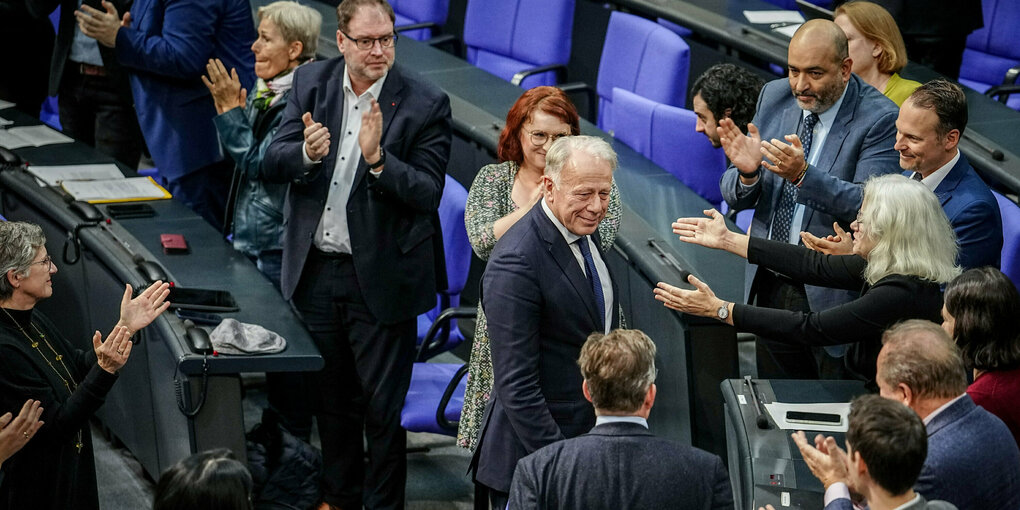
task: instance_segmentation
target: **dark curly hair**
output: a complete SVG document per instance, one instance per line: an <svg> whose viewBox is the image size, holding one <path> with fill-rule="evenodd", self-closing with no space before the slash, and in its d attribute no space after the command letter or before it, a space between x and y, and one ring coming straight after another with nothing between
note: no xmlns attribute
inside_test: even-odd
<svg viewBox="0 0 1020 510"><path fill-rule="evenodd" d="M764 85L764 80L756 74L732 64L725 63L714 65L697 78L692 88L692 97L699 94L717 121L726 117L726 110L730 109L729 118L746 134L747 124L752 121L756 110L756 105L759 94Z"/></svg>
<svg viewBox="0 0 1020 510"><path fill-rule="evenodd" d="M967 366L981 370L1009 370L1020 366L1020 331L1017 327L1017 319L1020 315L1020 293L1008 277L993 266L969 269L954 279L947 285L944 297L946 310L955 320L953 335Z"/></svg>

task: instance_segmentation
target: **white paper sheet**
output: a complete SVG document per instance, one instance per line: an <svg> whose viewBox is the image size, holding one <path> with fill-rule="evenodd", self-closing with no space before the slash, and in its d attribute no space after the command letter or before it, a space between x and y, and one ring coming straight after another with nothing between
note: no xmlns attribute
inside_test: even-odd
<svg viewBox="0 0 1020 510"><path fill-rule="evenodd" d="M170 198L170 194L148 177L134 177L99 181L63 181L62 186L74 199L97 203L123 201L161 199Z"/></svg>
<svg viewBox="0 0 1020 510"><path fill-rule="evenodd" d="M14 121L0 117L0 127L8 126L13 124L15 122Z"/></svg>
<svg viewBox="0 0 1020 510"><path fill-rule="evenodd" d="M33 143L10 131L12 129L0 129L0 147L4 147L8 149L14 149L33 146Z"/></svg>
<svg viewBox="0 0 1020 510"><path fill-rule="evenodd" d="M55 166L39 166L33 165L28 168L29 172L43 181L49 186L57 185L62 181L95 180L124 179L124 176L115 164L102 164L67 165Z"/></svg>
<svg viewBox="0 0 1020 510"><path fill-rule="evenodd" d="M36 125L34 126L13 127L7 129L8 132L31 143L35 147L59 143L69 143L74 141L73 139L45 125Z"/></svg>
<svg viewBox="0 0 1020 510"><path fill-rule="evenodd" d="M784 35L792 39L793 35L800 27L803 23L797 23L783 26L772 29L776 32Z"/></svg>
<svg viewBox="0 0 1020 510"><path fill-rule="evenodd" d="M775 402L764 404L766 410L780 429L785 430L798 430L828 432L846 432L848 427L849 403L824 403L796 404ZM796 411L818 413L837 414L842 417L840 425L822 425L802 423L791 423L786 420L786 411Z"/></svg>
<svg viewBox="0 0 1020 510"><path fill-rule="evenodd" d="M744 10L743 13L750 23L759 24L786 23L804 23L805 19L799 11L793 10L768 10L758 11Z"/></svg>
<svg viewBox="0 0 1020 510"><path fill-rule="evenodd" d="M16 106L16 103L11 102L0 99L0 109L3 109L12 107Z"/></svg>

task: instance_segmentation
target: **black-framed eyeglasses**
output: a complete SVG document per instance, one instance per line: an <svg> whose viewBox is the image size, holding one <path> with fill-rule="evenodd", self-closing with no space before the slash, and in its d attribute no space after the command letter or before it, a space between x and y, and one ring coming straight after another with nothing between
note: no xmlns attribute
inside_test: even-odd
<svg viewBox="0 0 1020 510"><path fill-rule="evenodd" d="M570 133L565 133L549 134L540 130L536 130L528 132L530 141L534 145L540 147L545 145L547 141L552 141L554 142L559 139L566 136L570 136Z"/></svg>
<svg viewBox="0 0 1020 510"><path fill-rule="evenodd" d="M358 49L365 51L369 51L374 47L376 42L380 43L381 48L387 49L393 47L398 37L398 35L394 33L377 38L354 38L342 30L339 31L350 40L354 42Z"/></svg>
<svg viewBox="0 0 1020 510"><path fill-rule="evenodd" d="M42 265L49 269L53 264L53 260L51 256L47 255L44 259L34 262L30 263L29 266L36 265Z"/></svg>

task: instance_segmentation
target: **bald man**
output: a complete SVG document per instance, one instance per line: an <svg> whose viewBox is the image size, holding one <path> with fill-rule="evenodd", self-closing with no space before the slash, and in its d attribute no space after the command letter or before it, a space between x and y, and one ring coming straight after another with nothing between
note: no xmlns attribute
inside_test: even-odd
<svg viewBox="0 0 1020 510"><path fill-rule="evenodd" d="M730 119L719 120L720 142L731 162L720 183L722 195L733 210L756 209L748 234L781 242L800 243L800 231L831 233L835 221L848 228L861 205L861 183L873 175L900 171L895 146L896 104L851 73L847 39L841 29L829 20L810 20L799 28L788 47L789 77L767 83L759 95L755 116L745 135ZM846 370L842 359L846 346L818 348L782 344L781 339L758 338L758 377L815 379L856 377ZM821 311L854 299L861 289L840 290L796 284L783 275L749 265L744 290L749 304L798 311Z"/></svg>

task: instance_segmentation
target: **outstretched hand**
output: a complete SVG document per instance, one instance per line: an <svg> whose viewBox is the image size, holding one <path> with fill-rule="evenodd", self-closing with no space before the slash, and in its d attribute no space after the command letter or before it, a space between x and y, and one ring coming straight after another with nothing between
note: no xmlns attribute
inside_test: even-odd
<svg viewBox="0 0 1020 510"><path fill-rule="evenodd" d="M726 226L724 216L713 208L702 211L707 218L692 217L688 218L679 218L671 224L673 233L678 235L681 241L704 246L710 248L723 249L725 239L730 232Z"/></svg>
<svg viewBox="0 0 1020 510"><path fill-rule="evenodd" d="M727 306L727 303L716 296L709 286L691 274L688 278L688 283L694 286L696 290L685 290L661 281L653 291L655 299L661 302L668 308L693 315L705 317L718 317L717 313L720 307ZM727 319L727 323L732 323L731 319Z"/></svg>
<svg viewBox="0 0 1020 510"><path fill-rule="evenodd" d="M169 307L171 303L164 301L169 293L169 284L161 281L156 281L132 300L131 295L133 290L130 284L126 284L120 307L120 319L117 325L126 327L129 331L129 336L148 325Z"/></svg>
<svg viewBox="0 0 1020 510"><path fill-rule="evenodd" d="M820 238L806 231L800 233L801 238L807 248L828 255L849 255L853 253L853 243L851 235L844 231L837 222L833 222L834 235L829 235L823 238Z"/></svg>

